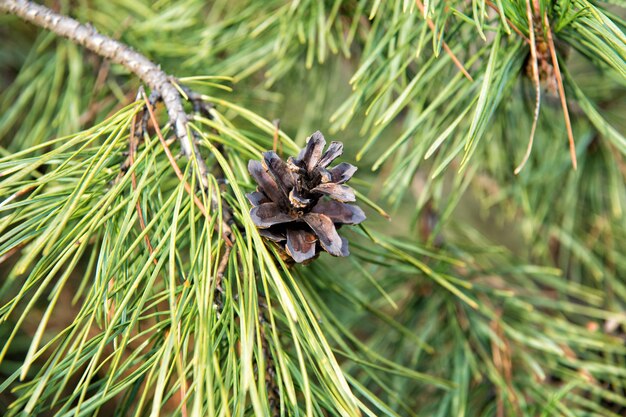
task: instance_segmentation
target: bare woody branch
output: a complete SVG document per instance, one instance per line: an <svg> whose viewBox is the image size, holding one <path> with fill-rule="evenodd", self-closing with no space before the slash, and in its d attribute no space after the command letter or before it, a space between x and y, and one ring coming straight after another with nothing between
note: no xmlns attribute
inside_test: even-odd
<svg viewBox="0 0 626 417"><path fill-rule="evenodd" d="M144 56L125 44L98 33L95 28L81 23L69 17L58 14L44 6L22 0L0 0L0 11L15 15L28 22L51 31L76 43L99 55L123 66L138 77L161 96L168 113L169 118L184 154L189 157L195 157L198 164L199 172L203 186L207 185L207 175L208 170L193 139L188 133L187 125L188 121L182 102L181 96L176 88L172 83L169 76L156 65Z"/></svg>

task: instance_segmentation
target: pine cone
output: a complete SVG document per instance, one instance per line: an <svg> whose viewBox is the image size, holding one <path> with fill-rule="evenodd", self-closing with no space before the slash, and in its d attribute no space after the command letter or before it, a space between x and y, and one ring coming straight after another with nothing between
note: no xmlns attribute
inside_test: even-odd
<svg viewBox="0 0 626 417"><path fill-rule="evenodd" d="M348 241L337 234L337 229L345 224L358 224L365 220L366 216L358 206L345 203L355 201L354 190L345 184L358 169L349 163L341 163L332 168L327 169L333 160L342 154L343 146L342 142L332 142L326 152L322 153L326 143L322 134L318 131L309 137L306 146L295 159L291 156L286 163L273 151L264 152L262 161L249 160L248 171L258 184L257 191L246 194L253 207L250 212L253 221L260 230L262 236L277 243L295 262L300 263L313 259L322 249L334 256L349 256Z"/></svg>

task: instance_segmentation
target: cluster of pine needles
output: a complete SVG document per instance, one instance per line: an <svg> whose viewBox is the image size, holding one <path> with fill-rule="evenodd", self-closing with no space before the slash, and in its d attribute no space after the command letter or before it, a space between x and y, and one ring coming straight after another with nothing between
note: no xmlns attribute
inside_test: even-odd
<svg viewBox="0 0 626 417"><path fill-rule="evenodd" d="M626 415L626 85L626 7L618 0L265 0L94 0L86 3L60 0L44 4L132 47L173 76L189 117L188 130L199 154L186 155L161 103L146 95L137 76L68 40L6 14L0 18L0 416L465 416L610 416ZM264 238L251 217L246 195L257 188L247 164L271 150L284 159L298 155L308 135L317 130L344 144L342 160L359 167L350 183L368 221L340 231L350 244L350 256L336 258L324 253L308 265L292 265ZM201 163L209 169L199 182Z"/></svg>

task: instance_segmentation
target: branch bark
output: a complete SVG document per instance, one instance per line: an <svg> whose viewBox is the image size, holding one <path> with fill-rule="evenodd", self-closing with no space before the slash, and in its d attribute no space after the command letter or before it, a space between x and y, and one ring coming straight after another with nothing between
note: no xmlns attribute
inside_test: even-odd
<svg viewBox="0 0 626 417"><path fill-rule="evenodd" d="M161 96L168 113L169 118L184 154L188 157L195 156L199 170L199 175L202 185L206 187L208 170L193 139L189 134L187 127L188 119L183 107L181 95L171 81L169 76L156 65L144 56L125 44L98 33L96 29L88 25L83 24L69 17L58 14L44 6L23 0L0 0L0 11L15 15L28 22L51 31L74 42L99 55L123 66L138 77Z"/></svg>

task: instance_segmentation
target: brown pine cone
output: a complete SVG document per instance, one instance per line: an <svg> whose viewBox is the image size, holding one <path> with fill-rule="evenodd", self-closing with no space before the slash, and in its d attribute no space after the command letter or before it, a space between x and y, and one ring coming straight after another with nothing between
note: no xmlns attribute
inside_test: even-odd
<svg viewBox="0 0 626 417"><path fill-rule="evenodd" d="M349 163L341 163L332 168L327 169L333 160L342 154L343 146L341 142L332 142L326 152L322 153L326 143L322 134L318 131L308 138L307 145L296 158L290 157L286 163L273 151L264 152L262 161L249 160L248 171L258 184L257 191L246 194L253 207L250 213L253 221L260 230L262 236L277 243L295 262L300 263L314 259L320 251L324 250L334 256L349 256L348 241L337 234L337 229L345 224L359 224L367 218L359 206L345 203L355 201L354 190L345 184L358 169Z"/></svg>

